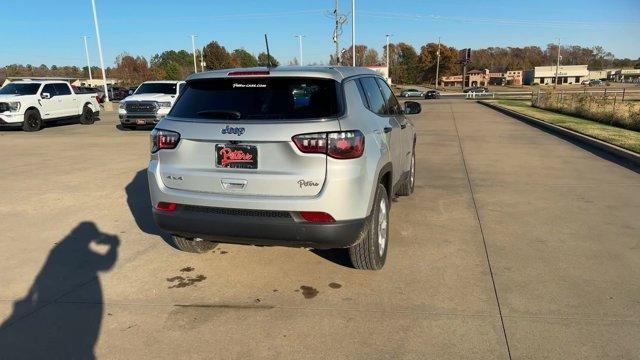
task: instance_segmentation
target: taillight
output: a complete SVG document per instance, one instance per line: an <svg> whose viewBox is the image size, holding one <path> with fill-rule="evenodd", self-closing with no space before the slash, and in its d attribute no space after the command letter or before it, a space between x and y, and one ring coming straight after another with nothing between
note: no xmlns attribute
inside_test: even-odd
<svg viewBox="0 0 640 360"><path fill-rule="evenodd" d="M169 212L174 211L177 209L177 205L176 203L164 202L159 202L156 207L156 210L161 211L165 211Z"/></svg>
<svg viewBox="0 0 640 360"><path fill-rule="evenodd" d="M299 213L301 217L305 220L309 222L322 222L320 223L334 222L335 220L330 214L323 212L322 212L303 211Z"/></svg>
<svg viewBox="0 0 640 360"><path fill-rule="evenodd" d="M359 157L363 155L365 142L364 134L357 130L350 131L306 134L296 135L292 139L299 150L304 153L321 153L337 159L351 159Z"/></svg>
<svg viewBox="0 0 640 360"><path fill-rule="evenodd" d="M180 139L180 134L176 132L165 130L158 129L154 129L150 134L151 146L151 153L154 153L162 149L173 149L177 146Z"/></svg>

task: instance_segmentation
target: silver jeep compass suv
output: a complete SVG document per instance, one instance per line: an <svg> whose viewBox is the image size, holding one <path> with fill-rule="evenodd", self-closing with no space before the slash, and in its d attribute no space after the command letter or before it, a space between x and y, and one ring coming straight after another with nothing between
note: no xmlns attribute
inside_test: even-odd
<svg viewBox="0 0 640 360"><path fill-rule="evenodd" d="M184 251L205 252L220 242L228 243L319 248L347 248L355 268L376 270L383 268L388 250L390 200L397 195L409 195L414 191L416 130L404 114L417 114L422 110L417 102L406 102L402 109L385 80L369 69L346 67L284 67L222 70L195 74L188 78L186 86L169 114L159 122L151 134L151 159L147 170L154 218L158 226L172 235L176 246Z"/></svg>

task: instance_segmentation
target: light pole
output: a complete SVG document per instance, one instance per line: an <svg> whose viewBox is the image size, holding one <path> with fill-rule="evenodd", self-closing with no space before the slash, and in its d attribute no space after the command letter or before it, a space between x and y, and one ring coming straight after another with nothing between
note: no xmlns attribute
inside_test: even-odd
<svg viewBox="0 0 640 360"><path fill-rule="evenodd" d="M110 101L109 100L106 75L103 57L99 27L96 9L95 0L91 0L92 4L93 14L97 40L99 55L100 64L103 78L103 83L105 95L105 103Z"/></svg>
<svg viewBox="0 0 640 360"><path fill-rule="evenodd" d="M390 78L390 63L389 59L390 47L390 37L394 35L392 34L386 34L386 57L387 73L387 77Z"/></svg>
<svg viewBox="0 0 640 360"><path fill-rule="evenodd" d="M352 0L352 66L355 67L356 65L356 53L355 42L356 44L355 37L356 39L355 30L356 32L355 23L355 0Z"/></svg>
<svg viewBox="0 0 640 360"><path fill-rule="evenodd" d="M558 83L558 78L560 59L560 40L558 37L557 48L557 60L555 76L555 83L554 88L557 87Z"/></svg>
<svg viewBox="0 0 640 360"><path fill-rule="evenodd" d="M440 53L440 36L438 39L437 59L436 73L435 84L436 90L438 89L439 79L439 71Z"/></svg>
<svg viewBox="0 0 640 360"><path fill-rule="evenodd" d="M92 76L91 67L88 49L87 40L88 36L84 35L86 36L83 36L84 41L85 51L87 63L89 80L92 80Z"/></svg>
<svg viewBox="0 0 640 360"><path fill-rule="evenodd" d="M297 37L299 41L299 65L302 66L303 64L303 60L302 43L302 38L306 37L304 36L306 35L296 35L293 37Z"/></svg>
<svg viewBox="0 0 640 360"><path fill-rule="evenodd" d="M198 72L197 67L196 57L195 44L195 37L196 39L197 35L191 35L192 45L193 54L194 72L196 73Z"/></svg>

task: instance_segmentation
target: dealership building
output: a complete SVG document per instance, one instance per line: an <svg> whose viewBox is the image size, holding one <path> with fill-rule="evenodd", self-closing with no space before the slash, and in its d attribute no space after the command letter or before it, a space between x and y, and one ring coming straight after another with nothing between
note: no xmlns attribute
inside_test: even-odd
<svg viewBox="0 0 640 360"><path fill-rule="evenodd" d="M586 65L562 65L558 67L554 66L540 66L524 72L523 80L525 85L531 85L535 84L546 85L551 85L555 84L556 70L557 69L558 84L579 84L584 80L589 80L589 71Z"/></svg>

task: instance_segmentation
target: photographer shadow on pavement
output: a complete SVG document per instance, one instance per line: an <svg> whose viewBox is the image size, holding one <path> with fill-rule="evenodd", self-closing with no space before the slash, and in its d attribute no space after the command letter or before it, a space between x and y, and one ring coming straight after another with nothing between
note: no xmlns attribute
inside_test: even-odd
<svg viewBox="0 0 640 360"><path fill-rule="evenodd" d="M11 314L0 326L0 358L15 359L49 358L62 359L95 359L94 347L98 339L104 310L102 289L99 272L109 271L117 261L120 240L117 236L102 233L93 222L82 222L52 248L44 265L39 272L25 297L16 301ZM64 300L72 295L72 299Z"/></svg>
<svg viewBox="0 0 640 360"><path fill-rule="evenodd" d="M164 232L156 226L153 217L146 169L142 169L136 173L130 183L126 186L125 190L127 197L127 203L130 211L139 229L143 232L152 235L160 236L166 243L175 248L175 245L170 235Z"/></svg>

